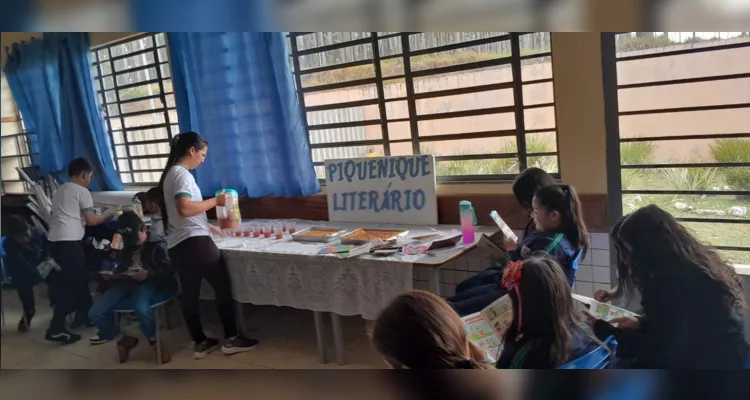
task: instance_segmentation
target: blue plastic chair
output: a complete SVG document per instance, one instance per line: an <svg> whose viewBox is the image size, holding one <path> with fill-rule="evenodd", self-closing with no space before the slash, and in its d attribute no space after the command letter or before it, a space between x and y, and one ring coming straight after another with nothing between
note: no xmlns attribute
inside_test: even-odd
<svg viewBox="0 0 750 400"><path fill-rule="evenodd" d="M607 348L600 346L586 355L571 361L557 368L558 369L585 369L592 370L609 368L612 363L615 352L616 354L617 342L614 336L610 336L604 343Z"/></svg>
<svg viewBox="0 0 750 400"><path fill-rule="evenodd" d="M571 263L571 268L573 271L572 277L572 281L570 283L572 289L575 285L576 278L576 274L580 264L584 249L582 248L577 251L575 257Z"/></svg>

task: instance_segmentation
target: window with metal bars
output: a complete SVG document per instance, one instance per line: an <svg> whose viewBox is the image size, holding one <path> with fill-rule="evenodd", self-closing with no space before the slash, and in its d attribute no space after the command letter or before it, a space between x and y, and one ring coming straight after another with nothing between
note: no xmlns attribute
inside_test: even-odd
<svg viewBox="0 0 750 400"><path fill-rule="evenodd" d="M324 178L323 165L326 159L419 154L435 154L438 182L478 182L510 180L521 170L531 166L541 167L559 177L550 33L466 32L317 32L313 33L290 33L288 44L295 83L318 177Z"/></svg>
<svg viewBox="0 0 750 400"><path fill-rule="evenodd" d="M4 74L0 74L1 88L0 99L2 99L0 121L1 132L0 157L0 171L2 179L2 194L9 193L22 193L29 190L27 184L20 179L16 167L24 168L32 166L28 141L34 133L26 131L19 111L16 105Z"/></svg>
<svg viewBox="0 0 750 400"><path fill-rule="evenodd" d="M136 186L150 185L158 182L169 153L171 138L179 132L165 33L147 33L92 49L92 73L99 102L105 118L106 128L110 134L113 157L124 186Z"/></svg>
<svg viewBox="0 0 750 400"><path fill-rule="evenodd" d="M729 260L738 264L750 264L750 108L750 34L745 32L629 32L618 34L604 34L602 39L605 97L607 104L608 143L619 148L619 161L615 156L610 167L620 179L618 187L610 187L610 196L618 196L621 188L622 198L611 208L620 207L623 215L649 204L655 204L671 213L702 241L715 246Z"/></svg>

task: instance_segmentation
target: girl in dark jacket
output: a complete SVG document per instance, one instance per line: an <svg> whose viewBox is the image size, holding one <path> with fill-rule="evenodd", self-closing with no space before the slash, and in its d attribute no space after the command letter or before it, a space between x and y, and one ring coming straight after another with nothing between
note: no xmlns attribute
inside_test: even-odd
<svg viewBox="0 0 750 400"><path fill-rule="evenodd" d="M506 268L503 275L503 283L512 302L514 318L504 336L505 347L497 363L497 368L532 369L553 369L587 354L601 344L586 335L578 326L570 287L560 265L551 258L543 258L531 258L522 262L511 262Z"/></svg>
<svg viewBox="0 0 750 400"><path fill-rule="evenodd" d="M624 217L618 224L612 236L618 256L618 289L614 294L622 293L629 296L636 290L641 293L643 314L640 318L625 317L614 320L612 324L589 317L589 323L600 339L614 334L619 344L617 355L635 368L690 369L742 369L748 354L748 346L744 338L743 311L746 303L740 278L732 266L722 259L714 249L699 242L675 218L655 205L650 205Z"/></svg>

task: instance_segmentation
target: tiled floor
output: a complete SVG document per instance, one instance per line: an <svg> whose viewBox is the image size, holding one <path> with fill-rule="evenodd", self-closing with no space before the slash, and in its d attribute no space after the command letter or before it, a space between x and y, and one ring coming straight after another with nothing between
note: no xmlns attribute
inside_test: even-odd
<svg viewBox="0 0 750 400"><path fill-rule="evenodd" d="M252 351L228 357L216 352L201 361L192 359L191 343L183 324L166 333L165 337L172 354L172 362L157 367L150 348L140 336L141 342L131 354L130 360L122 365L118 362L115 344L111 343L98 346L90 346L86 339L96 333L95 328L88 328L77 331L84 337L81 341L72 345L62 346L44 341L43 336L52 313L44 301L39 301L31 332L20 335L15 329L21 315L21 309L16 293L11 290L2 290L2 297L5 314L5 324L2 328L0 363L3 369L100 369L104 368L127 369L159 368L164 369L325 369L348 368L383 368L384 364L372 349L365 331L365 324L361 318L353 317L344 318L343 322L347 365L342 367L335 363L329 322L329 363L320 365L317 360L315 333L312 313L288 308L246 306L247 335L260 339L260 345ZM207 333L221 337L221 330L212 303L206 303L203 315ZM126 329L137 332L137 325Z"/></svg>

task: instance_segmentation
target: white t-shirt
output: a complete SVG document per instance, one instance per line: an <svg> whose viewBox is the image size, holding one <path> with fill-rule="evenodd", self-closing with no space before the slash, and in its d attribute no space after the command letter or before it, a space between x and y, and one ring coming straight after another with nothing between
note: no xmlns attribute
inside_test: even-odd
<svg viewBox="0 0 750 400"><path fill-rule="evenodd" d="M160 236L165 237L166 237L165 229L164 228L163 221L160 215L152 215L151 217L151 221L150 230L154 233Z"/></svg>
<svg viewBox="0 0 750 400"><path fill-rule="evenodd" d="M48 236L48 240L53 242L66 241L77 241L83 239L85 232L85 222L83 218L83 213L93 211L93 201L90 193L88 189L75 183L70 182L66 182L56 191L52 199L50 229Z"/></svg>
<svg viewBox="0 0 750 400"><path fill-rule="evenodd" d="M183 166L179 165L175 165L168 171L163 184L163 190L169 223L166 228L168 248L172 248L190 237L205 236L210 236L210 231L207 217L205 213L190 217L181 217L178 213L176 205L176 198L187 197L197 202L203 201L201 193L192 174Z"/></svg>

